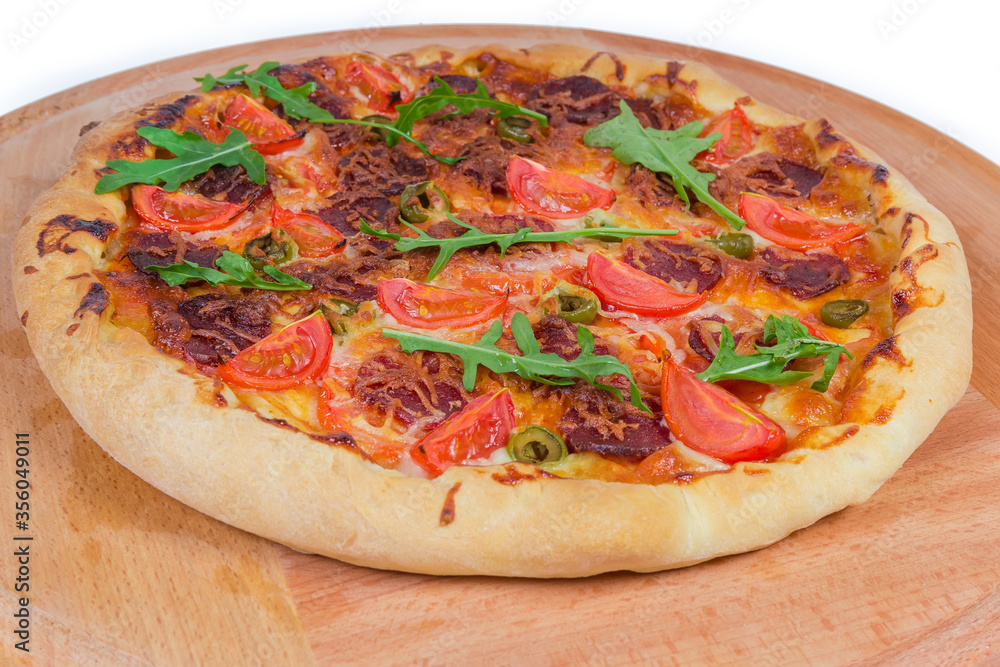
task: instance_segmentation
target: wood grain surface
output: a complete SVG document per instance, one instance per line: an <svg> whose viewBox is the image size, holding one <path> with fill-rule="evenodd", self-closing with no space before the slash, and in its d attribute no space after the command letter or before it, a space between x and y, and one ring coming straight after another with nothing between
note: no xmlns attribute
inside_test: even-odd
<svg viewBox="0 0 1000 667"><path fill-rule="evenodd" d="M0 457L0 551L13 551L14 433L30 433L31 529L31 616L31 656L14 651L10 618L16 603L12 558L2 556L0 663L139 665L478 662L529 664L737 663L742 664L970 664L1000 659L1000 359L988 338L1000 323L1000 241L993 220L1000 208L1000 169L968 148L896 111L834 87L756 62L658 41L590 31L519 26L423 26L312 35L225 48L137 68L70 89L0 117L0 272L4 273L0 330L0 421L4 443ZM493 41L516 46L558 42L669 59L699 59L765 102L803 116L828 118L839 129L873 148L951 218L962 236L972 273L975 318L973 387L902 469L867 504L837 513L769 548L680 570L650 575L619 573L572 581L439 578L364 569L292 551L212 520L154 490L110 459L73 421L38 369L17 318L10 288L10 242L32 199L49 186L64 167L81 126L164 93L192 89L191 77L270 59L282 61L361 48L393 54L432 41L461 48Z"/></svg>

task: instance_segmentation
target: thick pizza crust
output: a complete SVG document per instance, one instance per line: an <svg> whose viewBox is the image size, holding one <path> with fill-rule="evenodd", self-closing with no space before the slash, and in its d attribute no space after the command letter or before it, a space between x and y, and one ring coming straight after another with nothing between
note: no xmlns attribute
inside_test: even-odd
<svg viewBox="0 0 1000 667"><path fill-rule="evenodd" d="M164 492L222 521L296 548L367 566L436 574L483 574L538 577L571 577L616 570L655 571L763 547L844 507L865 501L899 467L965 391L971 371L971 299L967 268L957 234L945 216L925 201L900 174L875 170L884 163L873 153L842 137L823 136L824 159L852 147L857 159L851 173L868 187L884 229L902 242L902 257L891 277L893 301L901 303L893 339L870 354L844 410L856 423L825 427L779 462L738 464L729 472L701 477L688 484L654 486L545 478L509 483L514 476L499 467L454 466L434 480L407 477L371 464L349 448L324 444L299 433L267 424L246 408L220 407L220 386L149 345L139 333L109 324L110 308L77 310L96 280L91 273L105 245L83 231L62 241L78 251L38 253L37 240L48 222L62 213L120 223L126 212L120 194L92 194L110 145L158 103L173 101L178 93L103 123L83 138L66 173L33 206L14 246L17 305L38 361L54 388L86 432L118 461ZM559 76L578 72L593 53L573 47L547 45L516 53L496 46L458 54L439 46L411 53L417 64L439 59L443 53L456 63L486 49L510 61L548 68ZM680 73L681 80L698 80L697 97L708 110L720 114L745 94L704 67L688 63ZM627 86L665 71L664 62L621 55ZM799 122L796 118L758 103L745 109L752 120L767 124ZM616 64L604 55L593 62L586 74L610 81ZM815 141L825 130L819 122L805 126ZM530 477L534 468L508 463Z"/></svg>

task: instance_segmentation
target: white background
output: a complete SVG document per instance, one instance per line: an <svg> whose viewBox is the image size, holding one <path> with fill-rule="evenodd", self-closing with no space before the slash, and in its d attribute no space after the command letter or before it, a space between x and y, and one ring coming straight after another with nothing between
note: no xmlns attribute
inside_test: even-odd
<svg viewBox="0 0 1000 667"><path fill-rule="evenodd" d="M0 114L87 80L156 61L211 48L263 39L332 30L423 23L515 23L581 27L639 35L699 46L754 59L812 76L874 99L917 118L960 141L1000 164L1000 33L1000 4L962 0L843 0L825 3L787 0L657 0L476 0L461 2L438 0L179 0L143 3L132 0L2 0L0 11L0 63L3 76Z"/></svg>

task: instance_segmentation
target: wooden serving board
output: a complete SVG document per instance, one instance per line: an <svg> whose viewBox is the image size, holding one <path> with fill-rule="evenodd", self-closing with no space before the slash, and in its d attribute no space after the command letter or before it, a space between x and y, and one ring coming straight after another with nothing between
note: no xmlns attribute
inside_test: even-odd
<svg viewBox="0 0 1000 667"><path fill-rule="evenodd" d="M589 31L531 27L425 26L315 35L256 43L187 56L106 77L31 104L0 119L0 270L4 273L0 335L2 453L0 467L2 598L1 662L26 658L13 648L11 613L15 607L13 546L14 433L30 433L31 522L31 575L31 656L44 664L259 664L465 662L535 664L732 663L755 664L885 662L898 664L973 663L1000 656L1000 356L991 352L990 337L1000 324L1000 241L993 220L1000 208L1000 169L968 148L904 115L840 89L770 66L675 44ZM348 50L360 42L383 54L398 52L431 41L461 47L496 41L517 47L552 41L672 59L701 59L761 100L806 117L828 117L837 128L877 150L953 220L964 241L974 285L976 367L970 391L905 465L867 504L835 514L769 548L676 571L647 575L620 573L569 581L439 578L370 570L292 551L208 518L155 490L114 462L75 424L38 369L17 318L9 285L10 241L31 201L63 170L80 127L160 94L193 88L192 76L224 71L233 64L293 59Z"/></svg>

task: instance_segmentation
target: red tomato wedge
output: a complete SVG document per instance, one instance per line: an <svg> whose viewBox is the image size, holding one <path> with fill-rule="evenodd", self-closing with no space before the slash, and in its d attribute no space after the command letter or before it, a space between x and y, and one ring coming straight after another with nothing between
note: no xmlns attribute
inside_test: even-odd
<svg viewBox="0 0 1000 667"><path fill-rule="evenodd" d="M272 155L298 147L304 142L304 136L298 136L290 125L253 98L240 94L228 106L224 115L224 123L243 132L252 143L257 151L266 155Z"/></svg>
<svg viewBox="0 0 1000 667"><path fill-rule="evenodd" d="M675 316L689 311L697 307L706 300L703 294L693 294L677 290L664 281L626 264L608 258L598 253L591 253L588 257L587 274L589 286L606 306L642 315L657 316Z"/></svg>
<svg viewBox="0 0 1000 667"><path fill-rule="evenodd" d="M273 226L286 230L292 237L296 243L299 255L306 258L316 258L325 257L341 252L346 245L343 235L320 218L314 215L303 213L294 213L275 204L271 210L271 220Z"/></svg>
<svg viewBox="0 0 1000 667"><path fill-rule="evenodd" d="M710 150L700 154L703 160L716 164L728 164L749 153L754 145L754 135L752 127L744 112L738 104L732 109L715 118L702 132L702 136L707 136L715 132L719 132L723 135Z"/></svg>
<svg viewBox="0 0 1000 667"><path fill-rule="evenodd" d="M506 294L501 295L485 294L448 289L424 285L400 278L379 281L377 301L382 309L392 315L403 325L421 328L464 327L502 316L505 310L508 298Z"/></svg>
<svg viewBox="0 0 1000 667"><path fill-rule="evenodd" d="M506 172L507 184L513 198L527 212L555 219L565 219L578 217L595 208L608 209L613 204L615 197L615 190L603 188L581 178L549 169L533 161L514 155L509 161Z"/></svg>
<svg viewBox="0 0 1000 667"><path fill-rule="evenodd" d="M664 362L661 385L661 399L665 419L671 431L686 445L694 450L728 463L766 459L786 447L786 434L780 426L720 387L702 381L667 357Z"/></svg>
<svg viewBox="0 0 1000 667"><path fill-rule="evenodd" d="M332 347L332 334L326 319L319 312L283 328L242 351L227 363L219 367L220 377L228 384L249 389L280 390L296 387L320 375L326 368Z"/></svg>
<svg viewBox="0 0 1000 667"><path fill-rule="evenodd" d="M467 461L487 457L494 451L507 445L515 423L514 406L509 389L505 389L491 395L481 396L468 403L462 411L450 417L410 449L411 459L435 478L451 466Z"/></svg>
<svg viewBox="0 0 1000 667"><path fill-rule="evenodd" d="M804 250L826 246L835 243L850 240L864 233L868 226L860 224L831 225L803 212L787 208L771 198L761 195L744 192L739 199L738 208L739 214L747 223L750 229L766 239L784 247L795 250Z"/></svg>
<svg viewBox="0 0 1000 667"><path fill-rule="evenodd" d="M147 185L136 185L131 189L131 198L134 209L141 219L158 228L169 231L197 232L222 229L230 224L233 218L243 211L244 206L222 201L216 201L197 195L190 195L179 192L168 192L157 186Z"/></svg>
<svg viewBox="0 0 1000 667"><path fill-rule="evenodd" d="M357 87L368 99L368 105L371 109L384 112L392 111L396 105L409 102L413 97L412 92L405 87L395 75L379 65L357 61L351 61L345 68L344 75L347 82Z"/></svg>

